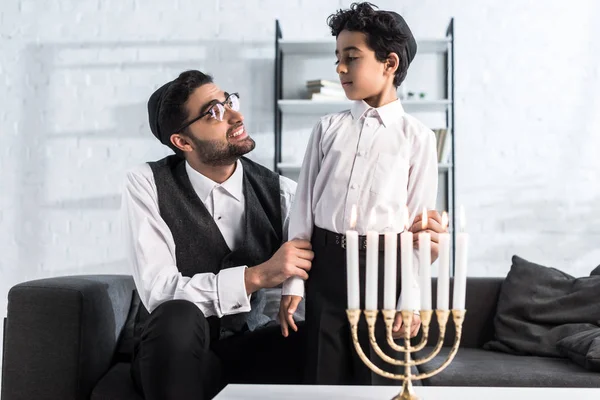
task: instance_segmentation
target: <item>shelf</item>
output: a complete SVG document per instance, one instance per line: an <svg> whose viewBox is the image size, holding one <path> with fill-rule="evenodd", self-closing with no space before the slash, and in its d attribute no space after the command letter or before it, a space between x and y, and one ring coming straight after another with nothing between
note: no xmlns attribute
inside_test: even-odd
<svg viewBox="0 0 600 400"><path fill-rule="evenodd" d="M301 168L301 164L291 163L283 163L283 162L277 164L279 170L285 171L289 171L298 172ZM442 163L438 164L438 170L441 171L448 171L452 166L452 164L446 163Z"/></svg>
<svg viewBox="0 0 600 400"><path fill-rule="evenodd" d="M294 171L296 172L300 170L301 168L301 164L289 163L278 163L277 165L279 170L286 171Z"/></svg>
<svg viewBox="0 0 600 400"><path fill-rule="evenodd" d="M352 102L348 100L332 101L294 100L278 100L279 109L284 113L295 114L319 114L324 115L350 109ZM407 113L424 112L429 112L446 111L447 107L453 103L449 100L409 100L401 102Z"/></svg>
<svg viewBox="0 0 600 400"><path fill-rule="evenodd" d="M310 54L317 55L325 55L327 54L333 56L335 52L336 43L334 37L327 39L303 40L293 40L279 39L279 45L283 54L292 55L305 55ZM438 53L442 53L447 52L450 43L450 39L444 38L438 39L425 39L417 41L417 54Z"/></svg>

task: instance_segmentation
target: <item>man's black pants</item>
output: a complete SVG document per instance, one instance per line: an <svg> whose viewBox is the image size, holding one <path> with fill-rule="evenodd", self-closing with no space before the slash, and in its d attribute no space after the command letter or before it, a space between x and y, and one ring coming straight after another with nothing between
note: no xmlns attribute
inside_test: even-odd
<svg viewBox="0 0 600 400"><path fill-rule="evenodd" d="M193 303L182 300L174 300L163 303L152 312L142 333L141 340L135 348L132 369L132 376L136 385L146 400L172 399L183 400L194 400L211 399L228 383L298 384L302 382L303 376L305 346L302 326L298 326L300 331L285 338L281 335L280 327L276 325L219 340L211 340L209 324L201 311Z"/></svg>

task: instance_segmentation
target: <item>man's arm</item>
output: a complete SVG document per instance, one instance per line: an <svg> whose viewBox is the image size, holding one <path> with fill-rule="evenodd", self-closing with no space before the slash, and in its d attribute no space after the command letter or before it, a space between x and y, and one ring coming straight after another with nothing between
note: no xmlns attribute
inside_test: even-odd
<svg viewBox="0 0 600 400"><path fill-rule="evenodd" d="M150 313L159 305L167 300L182 299L195 303L206 317L214 315L221 317L225 315L250 311L249 293L246 287L245 277L246 265L223 270L217 274L209 273L196 274L192 277L183 277L176 266L175 245L171 231L160 215L154 178L149 166L146 164L128 173L122 197L122 226L127 255L133 269L133 277L141 299Z"/></svg>

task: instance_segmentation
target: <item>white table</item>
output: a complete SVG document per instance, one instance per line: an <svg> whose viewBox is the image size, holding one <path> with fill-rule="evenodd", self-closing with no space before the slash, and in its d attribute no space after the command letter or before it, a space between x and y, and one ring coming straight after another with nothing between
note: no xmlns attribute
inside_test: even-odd
<svg viewBox="0 0 600 400"><path fill-rule="evenodd" d="M214 400L330 400L334 399L355 400L368 400L379 399L388 400L400 392L400 387L380 386L325 386L293 385L228 385L223 391L216 396ZM566 399L581 400L600 400L600 389L568 388L507 388L485 387L415 387L416 395L422 400L483 400L521 400L562 400Z"/></svg>

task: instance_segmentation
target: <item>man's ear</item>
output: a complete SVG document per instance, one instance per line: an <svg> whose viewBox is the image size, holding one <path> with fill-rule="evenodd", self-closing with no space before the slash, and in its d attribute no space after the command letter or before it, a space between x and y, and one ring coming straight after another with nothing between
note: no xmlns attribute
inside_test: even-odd
<svg viewBox="0 0 600 400"><path fill-rule="evenodd" d="M390 73L393 75L395 74L399 66L399 58L397 53L393 52L388 55L387 61L386 59L385 66L386 72Z"/></svg>
<svg viewBox="0 0 600 400"><path fill-rule="evenodd" d="M184 152L188 152L193 151L193 148L191 142L187 136L180 134L176 133L176 134L171 135L170 140L173 145L177 148Z"/></svg>

